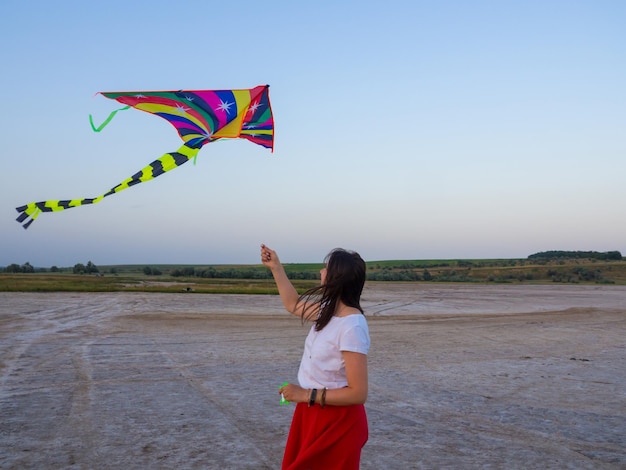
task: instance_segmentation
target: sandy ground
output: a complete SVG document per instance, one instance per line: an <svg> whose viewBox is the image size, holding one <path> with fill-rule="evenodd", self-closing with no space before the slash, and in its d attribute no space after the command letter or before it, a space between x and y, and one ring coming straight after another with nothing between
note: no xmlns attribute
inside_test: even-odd
<svg viewBox="0 0 626 470"><path fill-rule="evenodd" d="M285 381L294 381L307 328L284 312L276 296L120 293L116 294L52 294L0 293L0 468L163 469L279 469L293 408L279 405L278 387ZM365 286L364 303L371 332L369 417L370 439L362 455L362 469L626 469L626 288L614 286L502 286L377 284Z"/></svg>

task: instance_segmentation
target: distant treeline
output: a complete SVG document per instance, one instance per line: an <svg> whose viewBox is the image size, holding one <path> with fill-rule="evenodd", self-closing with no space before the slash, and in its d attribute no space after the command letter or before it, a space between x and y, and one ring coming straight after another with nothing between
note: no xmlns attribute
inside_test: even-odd
<svg viewBox="0 0 626 470"><path fill-rule="evenodd" d="M3 269L5 273L25 273L46 272L46 268L35 268L28 262L21 265L13 263ZM72 274L99 274L100 271L96 265L90 261L88 261L87 265L80 263L75 264L72 270ZM49 271L53 273L61 272L64 270L56 266L52 266ZM69 270L69 268L65 268L65 272Z"/></svg>
<svg viewBox="0 0 626 470"><path fill-rule="evenodd" d="M528 256L528 259L585 259L608 260L622 260L622 254L618 251L599 252L593 251L571 251L553 250L551 251L539 252Z"/></svg>

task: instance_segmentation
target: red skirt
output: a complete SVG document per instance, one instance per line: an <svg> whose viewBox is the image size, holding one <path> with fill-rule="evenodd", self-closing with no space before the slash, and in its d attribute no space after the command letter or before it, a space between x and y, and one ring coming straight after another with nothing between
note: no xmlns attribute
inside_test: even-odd
<svg viewBox="0 0 626 470"><path fill-rule="evenodd" d="M283 470L312 470L321 469L326 470L339 469L344 470L359 469L361 451L368 439L368 425L364 405L338 406L327 406L323 408L318 405L309 407L307 403L297 403L287 441L282 467Z"/></svg>

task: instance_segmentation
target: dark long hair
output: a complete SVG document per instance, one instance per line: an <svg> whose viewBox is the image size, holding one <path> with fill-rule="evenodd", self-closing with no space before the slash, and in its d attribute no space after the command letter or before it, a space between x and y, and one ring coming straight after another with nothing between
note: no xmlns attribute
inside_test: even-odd
<svg viewBox="0 0 626 470"><path fill-rule="evenodd" d="M326 275L325 282L321 285L306 291L299 297L298 302L304 302L306 306L302 315L303 320L308 317L312 309L319 308L319 314L314 321L316 331L320 331L329 323L335 312L339 301L350 307L356 308L363 314L363 310L360 305L360 300L366 277L366 266L364 261L358 253L339 248L336 248L329 253L324 260L326 265Z"/></svg>

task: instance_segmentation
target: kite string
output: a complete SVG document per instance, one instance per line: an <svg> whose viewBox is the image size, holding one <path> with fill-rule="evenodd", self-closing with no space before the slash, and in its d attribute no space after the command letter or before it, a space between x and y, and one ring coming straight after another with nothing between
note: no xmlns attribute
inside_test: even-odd
<svg viewBox="0 0 626 470"><path fill-rule="evenodd" d="M91 114L89 114L89 120L92 128L94 132L99 132L105 127L106 127L113 118L118 111L123 111L128 109L132 107L129 105L124 107L123 107L113 111L110 114L107 118L100 126L96 128L94 124L93 119Z"/></svg>

